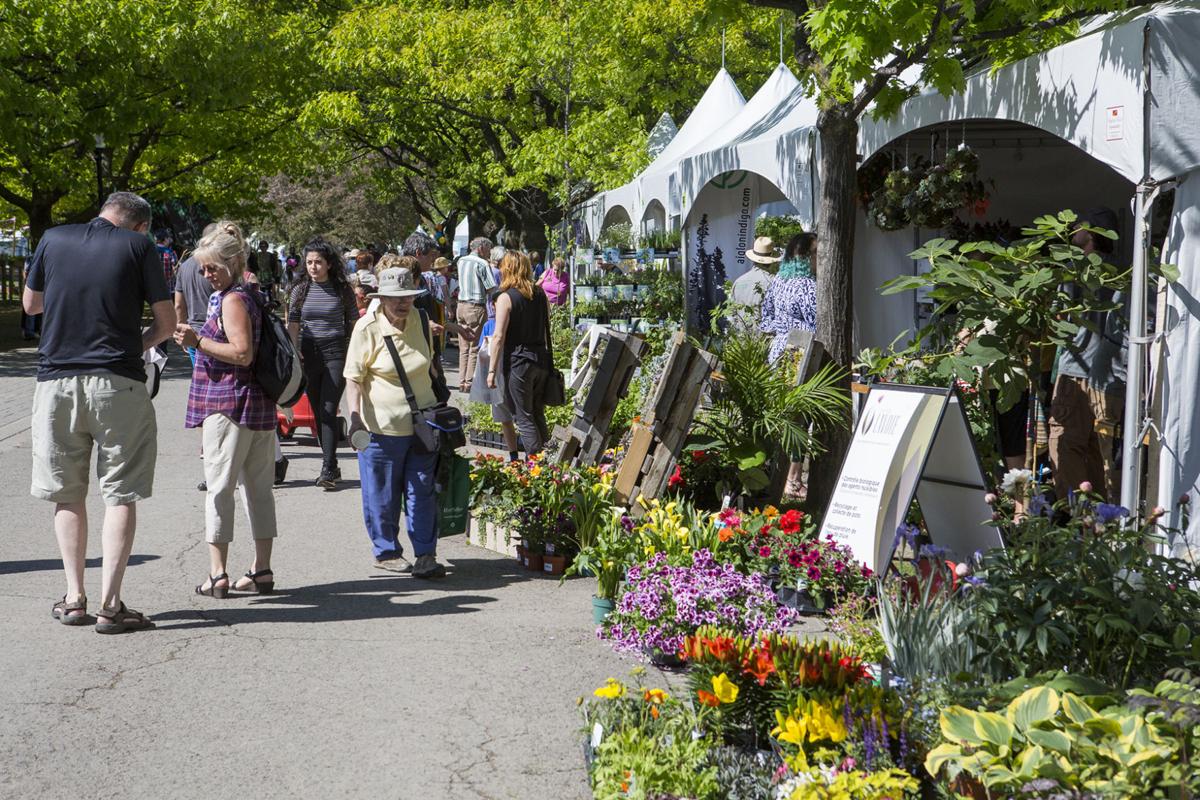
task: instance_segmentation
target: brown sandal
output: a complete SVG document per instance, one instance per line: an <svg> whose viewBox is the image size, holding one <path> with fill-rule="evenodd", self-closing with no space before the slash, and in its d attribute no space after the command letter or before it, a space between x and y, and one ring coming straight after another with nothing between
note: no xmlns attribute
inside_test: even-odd
<svg viewBox="0 0 1200 800"><path fill-rule="evenodd" d="M117 610L103 608L96 614L97 620L95 627L96 632L102 634L117 634L129 631L137 631L151 629L155 627L154 623L142 613L130 609L122 602ZM100 620L110 620L104 623Z"/></svg>
<svg viewBox="0 0 1200 800"><path fill-rule="evenodd" d="M64 625L77 626L87 624L88 620L87 613L87 603L86 596L77 601L67 602L65 596L52 606L52 617ZM79 614L72 614L77 611L83 611Z"/></svg>

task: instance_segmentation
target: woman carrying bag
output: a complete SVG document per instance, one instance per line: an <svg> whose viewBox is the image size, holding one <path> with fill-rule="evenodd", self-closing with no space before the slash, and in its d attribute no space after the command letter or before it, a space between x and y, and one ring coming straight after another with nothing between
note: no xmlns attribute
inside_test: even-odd
<svg viewBox="0 0 1200 800"><path fill-rule="evenodd" d="M439 404L432 368L433 348L427 321L412 303L422 292L411 269L391 268L379 273L379 289L369 296L381 300L377 308L367 311L354 328L345 360L346 399L350 412L350 438L358 450L364 521L372 543L376 567L421 578L445 576L445 567L436 561L437 507L435 480L439 454L437 444L427 441L422 409L433 409ZM400 513L404 513L407 530L416 564L408 563L398 537Z"/></svg>
<svg viewBox="0 0 1200 800"><path fill-rule="evenodd" d="M496 329L492 338L487 386L491 389L497 387L497 364L501 370L499 385L504 387L505 407L512 416L525 452L530 456L542 451L549 437L545 413L548 389L553 388L554 370L550 348L549 305L545 292L533 283L530 260L522 253L508 251L500 263L500 292L495 299L496 313Z"/></svg>

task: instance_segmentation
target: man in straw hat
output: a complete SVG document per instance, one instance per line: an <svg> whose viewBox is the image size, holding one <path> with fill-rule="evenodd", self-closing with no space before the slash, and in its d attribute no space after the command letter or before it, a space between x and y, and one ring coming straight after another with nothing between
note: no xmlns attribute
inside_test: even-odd
<svg viewBox="0 0 1200 800"><path fill-rule="evenodd" d="M746 256L754 265L750 270L733 281L731 299L736 304L742 307L731 322L743 330L755 330L760 308L767 290L775 275L775 269L782 259L771 238L766 236L756 238L752 249L745 252Z"/></svg>

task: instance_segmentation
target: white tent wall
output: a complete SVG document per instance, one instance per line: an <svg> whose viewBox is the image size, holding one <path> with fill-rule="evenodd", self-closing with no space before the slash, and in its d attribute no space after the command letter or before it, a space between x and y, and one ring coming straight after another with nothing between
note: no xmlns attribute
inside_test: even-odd
<svg viewBox="0 0 1200 800"><path fill-rule="evenodd" d="M1191 511L1185 539L1173 542L1176 554L1200 556L1200 516L1195 507L1200 495L1200 409L1196 387L1200 385L1200 289L1200 171L1194 171L1181 180L1176 190L1174 212L1163 254L1163 262L1179 266L1181 279L1169 287L1166 319L1159 321L1158 329L1165 333L1165 368L1162 385L1163 420L1157 504L1168 510L1167 525L1180 529L1184 523L1176 501L1185 494L1191 498Z"/></svg>
<svg viewBox="0 0 1200 800"><path fill-rule="evenodd" d="M1045 214L1053 214L1068 208L1081 214L1103 205L1115 210L1121 221L1122 263L1128 263L1132 245L1130 207L1134 185L1085 153L1054 136L1021 125L980 121L966 125L966 140L980 155L980 178L989 183L990 201L986 215L964 218L968 223L1005 220L1020 227ZM947 234L942 230L912 229L886 233L868 222L860 212L855 237L854 301L856 309L856 348L885 347L906 328L911 334L920 327L913 292L884 296L877 291L883 283L901 275L913 274L919 266L907 255L928 240ZM909 151L929 155L929 137L916 132ZM954 124L952 144L961 141L963 125ZM902 153L903 140L895 146Z"/></svg>

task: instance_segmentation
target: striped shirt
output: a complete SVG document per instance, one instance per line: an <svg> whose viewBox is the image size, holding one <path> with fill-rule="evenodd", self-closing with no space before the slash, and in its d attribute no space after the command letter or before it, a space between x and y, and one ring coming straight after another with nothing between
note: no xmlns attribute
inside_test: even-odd
<svg viewBox="0 0 1200 800"><path fill-rule="evenodd" d="M229 416L237 425L256 431L274 430L276 423L275 404L265 393L253 375L251 366L239 366L222 361L202 352L197 348L192 380L189 390L184 427L190 428L201 427L208 416L219 413ZM255 352L260 341L262 320L259 304L247 294L257 289L234 286L222 292L213 292L209 302L207 319L199 335L218 343L228 343L221 321L221 312L223 299L231 293L242 300L250 317Z"/></svg>
<svg viewBox="0 0 1200 800"><path fill-rule="evenodd" d="M311 282L301 308L294 302L289 306L288 323L300 322L302 337L313 339L344 339L346 335L345 313L340 290L332 280L327 280L323 283ZM299 295L293 293L294 298Z"/></svg>
<svg viewBox="0 0 1200 800"><path fill-rule="evenodd" d="M496 285L490 266L486 261L473 253L460 259L458 263L459 279L459 302L482 304L486 302L489 290L493 289Z"/></svg>

